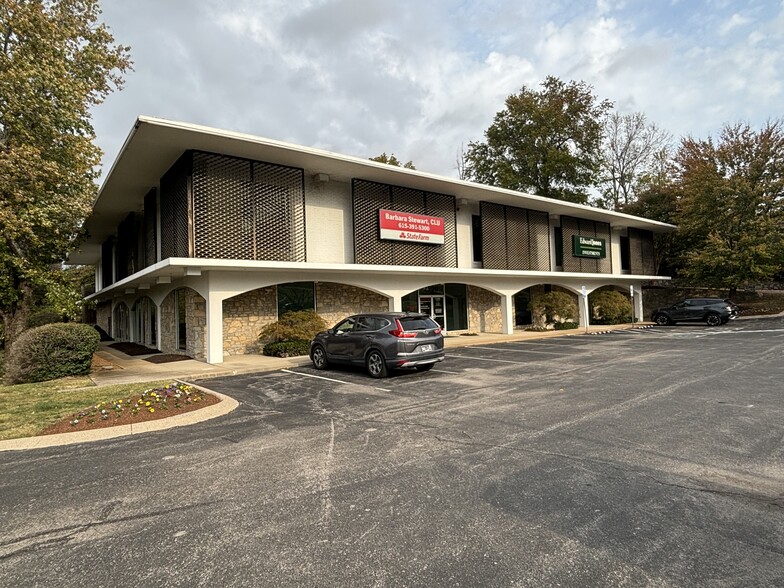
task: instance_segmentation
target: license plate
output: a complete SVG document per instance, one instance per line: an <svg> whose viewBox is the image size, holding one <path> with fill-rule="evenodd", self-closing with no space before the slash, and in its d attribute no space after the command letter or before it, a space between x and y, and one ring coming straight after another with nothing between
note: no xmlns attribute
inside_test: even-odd
<svg viewBox="0 0 784 588"><path fill-rule="evenodd" d="M434 345L430 344L419 345L419 351L422 352L429 352L434 351Z"/></svg>

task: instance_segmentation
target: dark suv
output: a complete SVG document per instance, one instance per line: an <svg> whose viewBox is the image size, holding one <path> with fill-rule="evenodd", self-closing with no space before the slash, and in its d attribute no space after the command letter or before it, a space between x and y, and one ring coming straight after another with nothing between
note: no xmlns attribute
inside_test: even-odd
<svg viewBox="0 0 784 588"><path fill-rule="evenodd" d="M316 369L323 370L333 363L364 365L370 375L375 378L385 377L389 369L400 368L413 368L425 372L444 359L444 343L442 331L439 325L427 315L415 313L370 313L351 316L338 323L334 328L318 333L311 342L310 357Z"/></svg>
<svg viewBox="0 0 784 588"><path fill-rule="evenodd" d="M717 326L736 318L738 314L738 306L728 299L714 298L692 298L677 302L673 306L654 309L651 320L659 325L672 325L678 322L694 321L706 322L708 326Z"/></svg>

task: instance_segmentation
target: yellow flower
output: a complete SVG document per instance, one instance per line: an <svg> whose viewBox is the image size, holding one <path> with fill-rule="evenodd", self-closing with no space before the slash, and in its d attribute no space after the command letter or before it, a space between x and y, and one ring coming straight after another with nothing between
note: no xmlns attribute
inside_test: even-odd
<svg viewBox="0 0 784 588"><path fill-rule="evenodd" d="M150 403L152 402L148 401L146 403L145 401L145 406L148 407L152 404Z"/></svg>
<svg viewBox="0 0 784 588"><path fill-rule="evenodd" d="M154 413L155 411L155 409L151 407L148 409L150 413Z"/></svg>

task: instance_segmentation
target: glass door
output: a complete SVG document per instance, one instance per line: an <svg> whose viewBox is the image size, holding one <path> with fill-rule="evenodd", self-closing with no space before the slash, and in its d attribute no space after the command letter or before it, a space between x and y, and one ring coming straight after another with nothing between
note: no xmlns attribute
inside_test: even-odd
<svg viewBox="0 0 784 588"><path fill-rule="evenodd" d="M430 316L444 331L446 330L445 313L445 297L442 295L419 295L419 304L420 312Z"/></svg>

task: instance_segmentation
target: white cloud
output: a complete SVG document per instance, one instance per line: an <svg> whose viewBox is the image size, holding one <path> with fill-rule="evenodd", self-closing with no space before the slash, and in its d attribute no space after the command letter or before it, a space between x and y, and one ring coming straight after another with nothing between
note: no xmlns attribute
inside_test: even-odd
<svg viewBox="0 0 784 588"><path fill-rule="evenodd" d="M241 0L212 0L205 2L138 0L132 3L106 0L103 14L119 42L131 45L136 71L128 75L126 88L94 111L99 143L112 160L137 114L149 114L236 130L365 157L393 151L403 160L412 159L419 169L452 175L459 144L480 138L507 96L524 86L535 87L549 74L565 79L581 79L594 86L597 97L612 99L620 110L638 110L675 135L716 133L724 122L743 118L757 124L779 115L784 98L784 56L781 41L784 6L751 0L740 14L732 3L698 0L661 5L643 0L598 0L593 4L563 0L542 3L536 0L435 0L425 3L409 0Z"/></svg>

